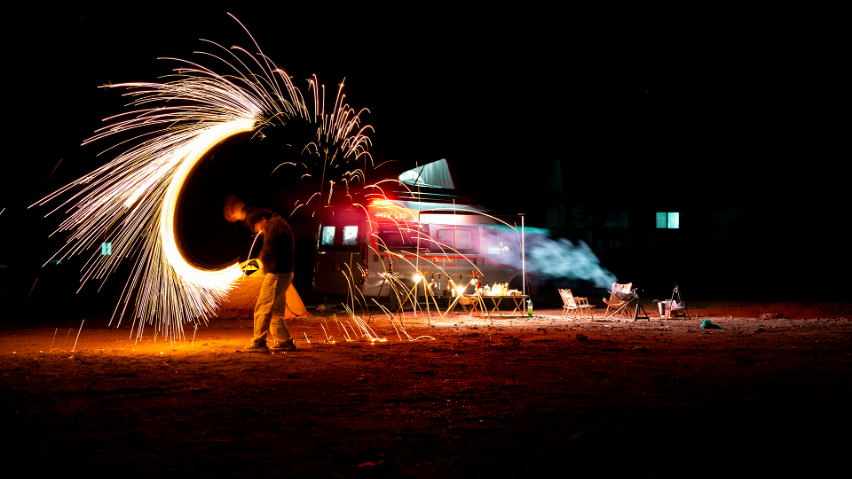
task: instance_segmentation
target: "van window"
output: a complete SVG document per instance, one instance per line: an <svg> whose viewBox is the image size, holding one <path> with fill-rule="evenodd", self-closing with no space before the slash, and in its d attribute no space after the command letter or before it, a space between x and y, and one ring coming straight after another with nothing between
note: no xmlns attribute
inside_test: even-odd
<svg viewBox="0 0 852 479"><path fill-rule="evenodd" d="M442 225L437 228L436 240L441 244L456 249L459 253L468 254L479 254L479 227L473 226L456 226Z"/></svg>
<svg viewBox="0 0 852 479"><path fill-rule="evenodd" d="M487 255L513 255L518 254L519 249L517 233L509 228L497 225L483 226L483 232L484 248Z"/></svg>
<svg viewBox="0 0 852 479"><path fill-rule="evenodd" d="M349 206L332 206L323 208L320 212L320 227L318 234L317 246L319 250L328 251L339 251L354 252L360 249L364 233L368 228L364 211Z"/></svg>
<svg viewBox="0 0 852 479"><path fill-rule="evenodd" d="M321 241L321 246L330 246L334 244L335 226L322 226Z"/></svg>
<svg viewBox="0 0 852 479"><path fill-rule="evenodd" d="M343 245L356 245L357 243L358 230L358 226L344 226L343 231Z"/></svg>
<svg viewBox="0 0 852 479"><path fill-rule="evenodd" d="M385 246L389 249L399 249L404 248L414 250L418 244L418 236L420 236L421 247L426 247L425 235L422 234L418 235L417 225L401 223L399 225L395 224L378 224L378 235L382 242L377 242L382 250Z"/></svg>

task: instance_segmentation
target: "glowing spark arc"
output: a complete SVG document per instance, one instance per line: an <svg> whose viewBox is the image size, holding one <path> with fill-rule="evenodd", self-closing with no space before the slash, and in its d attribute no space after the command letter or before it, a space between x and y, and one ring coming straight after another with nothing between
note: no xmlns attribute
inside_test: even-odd
<svg viewBox="0 0 852 479"><path fill-rule="evenodd" d="M242 47L226 48L204 39L228 53L222 56L200 52L221 62L233 71L223 75L195 62L170 57L181 64L167 83L133 82L101 86L126 89L134 109L104 119L110 124L98 129L83 144L130 132L132 137L105 150L131 145L99 168L46 196L36 204L42 205L68 192L70 196L45 216L64 209L67 216L54 233L71 230L64 247L51 257L61 261L104 242L112 242L113 254L105 257L93 252L82 268L81 288L90 278L105 279L127 257L135 261L111 320L122 318L132 303L134 312L131 333L140 341L144 323L155 323L155 333L173 341L184 336L182 323L205 321L210 318L242 272L237 263L212 270L200 269L183 258L175 237L175 206L190 172L212 147L236 134L253 132L252 138L264 138L263 128L285 124L297 119L315 127L313 136L302 143L304 154L315 157L314 167L322 162L323 174L320 184L330 180L329 200L335 183L326 176L325 167L361 158L373 160L367 151L371 143L365 133L373 128L361 124L362 109L357 112L346 103L341 81L332 109L326 114L324 90L314 74L308 82L314 110L284 70L274 66L242 23L231 15L249 35L258 54L252 55ZM352 178L364 178L363 171L348 172L347 189ZM321 189L293 210L309 204L314 195L323 198ZM302 179L319 178L319 171L302 175Z"/></svg>

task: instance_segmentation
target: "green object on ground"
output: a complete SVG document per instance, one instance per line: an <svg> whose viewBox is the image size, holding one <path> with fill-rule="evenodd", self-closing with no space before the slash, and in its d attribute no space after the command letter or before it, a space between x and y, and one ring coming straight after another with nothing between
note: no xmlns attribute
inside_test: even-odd
<svg viewBox="0 0 852 479"><path fill-rule="evenodd" d="M701 324L700 327L704 329L721 329L723 328L719 325L714 323L709 319L704 319Z"/></svg>

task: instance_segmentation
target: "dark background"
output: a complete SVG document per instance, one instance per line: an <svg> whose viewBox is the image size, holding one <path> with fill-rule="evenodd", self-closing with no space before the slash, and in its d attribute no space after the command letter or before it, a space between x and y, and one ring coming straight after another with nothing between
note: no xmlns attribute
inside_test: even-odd
<svg viewBox="0 0 852 479"><path fill-rule="evenodd" d="M694 33L690 23L661 29L611 22L611 12L511 11L433 5L429 9L389 10L253 4L231 10L248 28L265 53L293 76L296 86L307 92L306 79L313 73L332 90L345 77L347 100L355 109L370 108L363 120L374 127L371 152L377 163L393 159L400 168L448 157L463 193L498 211L527 214L527 225L546 227L549 206L563 212L563 223L551 234L588 241L607 269L661 297L678 281L694 297L723 297L844 299L849 258L843 228L846 216L846 162L840 148L840 48L831 28L815 33L763 23L728 24ZM19 321L31 316L93 314L113 308L130 267L120 270L103 285L93 280L75 296L82 259L41 266L62 245L62 238L47 239L63 216L42 217L60 203L28 209L36 200L112 158L96 155L114 143L108 140L80 147L106 117L124 111L119 91L96 88L109 82L155 81L178 64L158 56L210 61L192 51L215 49L198 38L249 48L252 42L237 23L216 7L200 11L115 9L111 7L60 12L32 8L10 13L5 35L4 98L8 114L0 224L0 312ZM654 231L654 211L681 211L680 231ZM629 224L624 230L606 229L611 212L628 212ZM313 239L310 227L297 230L302 247ZM720 225L719 212L732 212L738 220ZM554 164L558 164L561 189L553 187ZM296 268L310 270L310 254ZM305 291L310 274L299 276Z"/></svg>

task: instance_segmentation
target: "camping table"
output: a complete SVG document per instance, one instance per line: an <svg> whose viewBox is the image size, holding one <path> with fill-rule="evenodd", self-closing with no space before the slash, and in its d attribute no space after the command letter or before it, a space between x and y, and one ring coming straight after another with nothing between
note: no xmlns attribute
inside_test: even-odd
<svg viewBox="0 0 852 479"><path fill-rule="evenodd" d="M522 315L523 305L524 302L530 295L516 295L512 296L506 295L480 295L480 298L485 299L490 299L494 306L490 312L486 311L486 314L490 317L496 311L500 317L505 317L500 310L500 305L503 299L509 298L513 300L515 307L509 315L513 315L516 312Z"/></svg>

